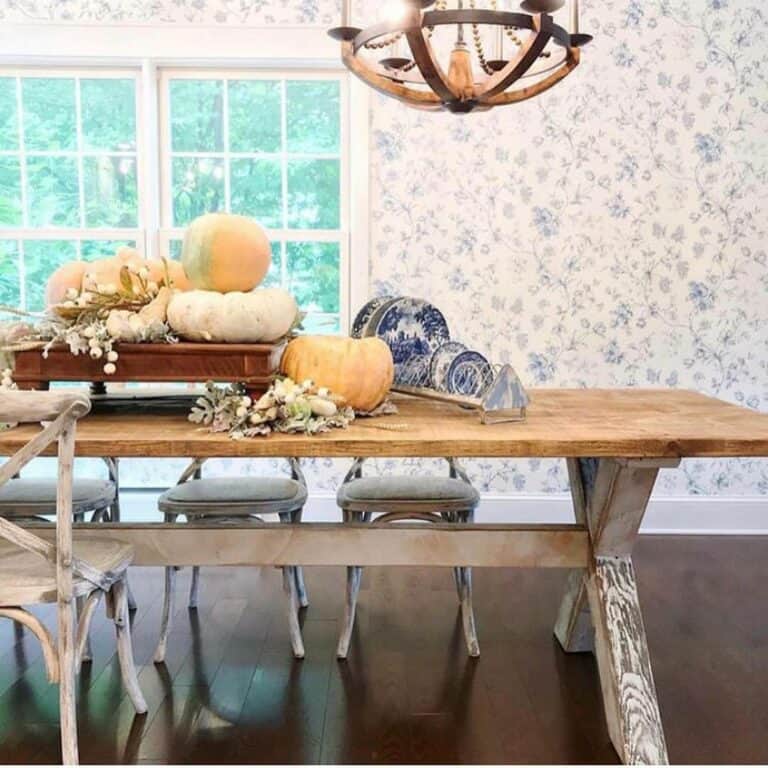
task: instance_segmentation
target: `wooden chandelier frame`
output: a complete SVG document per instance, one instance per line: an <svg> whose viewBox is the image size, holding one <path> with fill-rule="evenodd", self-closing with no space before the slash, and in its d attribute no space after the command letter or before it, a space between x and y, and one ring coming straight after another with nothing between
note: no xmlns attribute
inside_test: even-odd
<svg viewBox="0 0 768 768"><path fill-rule="evenodd" d="M396 22L383 22L361 30L346 28L355 33L353 37L341 40L342 62L352 73L379 92L421 109L434 110L447 109L454 112L470 112L523 101L544 92L562 80L580 63L579 35L572 35L545 13L527 14L486 9L461 9L422 11L415 6L404 21ZM464 97L440 65L431 43L428 31L436 26L474 24L526 29L533 32L510 60L483 83L475 86L472 98ZM430 90L420 90L409 85L395 74L387 77L357 54L369 43L381 37L402 32L408 42L414 62ZM551 39L564 48L566 57L550 74L529 86L506 90L527 73Z"/></svg>

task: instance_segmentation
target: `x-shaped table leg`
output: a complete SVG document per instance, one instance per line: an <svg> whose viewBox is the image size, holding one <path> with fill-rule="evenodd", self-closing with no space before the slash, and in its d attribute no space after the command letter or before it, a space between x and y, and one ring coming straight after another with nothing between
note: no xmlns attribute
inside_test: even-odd
<svg viewBox="0 0 768 768"><path fill-rule="evenodd" d="M555 627L555 635L566 652L596 651L608 731L613 745L625 764L666 764L668 758L638 596L631 554L659 469L678 465L678 460L571 459L568 466L576 519L588 527L592 548L592 557L588 568L571 571Z"/></svg>

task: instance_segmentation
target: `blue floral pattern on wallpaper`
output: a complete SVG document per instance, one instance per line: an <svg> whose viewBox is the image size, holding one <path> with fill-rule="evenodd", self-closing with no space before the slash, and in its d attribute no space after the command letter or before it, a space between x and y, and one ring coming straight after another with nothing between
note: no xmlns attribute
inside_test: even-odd
<svg viewBox="0 0 768 768"><path fill-rule="evenodd" d="M582 65L561 84L537 99L483 114L465 116L416 112L382 96L371 97L372 191L370 270L372 293L422 295L442 309L455 336L497 361L512 362L527 386L663 386L692 388L762 411L768 406L768 42L768 16L761 0L595 0L583 4L583 28L595 35L595 42L583 51ZM334 23L337 3L326 0L177 0L173 2L90 0L45 3L38 0L0 1L0 16L9 19L215 23ZM661 493L720 494L768 494L768 462L730 461L684 461L680 471L662 473ZM480 489L495 492L562 492L567 484L562 462L534 461L474 461L467 464ZM172 483L183 462L125 464L130 485ZM306 464L314 489L333 491L347 469L344 462L317 459ZM378 460L378 471L426 472L427 462ZM221 461L216 469L227 472L273 471L275 464Z"/></svg>
<svg viewBox="0 0 768 768"><path fill-rule="evenodd" d="M757 0L665 0L658 2L603 0L587 5L582 27L595 35L595 42L583 50L582 65L557 87L537 99L479 115L457 116L411 111L384 97L375 97L372 112L373 175L371 280L374 293L422 295L444 311L454 335L500 362L512 362L527 386L664 386L692 388L759 410L768 407L768 49L766 37L768 15ZM768 462L756 461L685 461L681 471L663 473L660 491L668 493L768 493ZM565 489L564 465L547 461L470 462L470 470L484 490L541 492Z"/></svg>
<svg viewBox="0 0 768 768"><path fill-rule="evenodd" d="M340 5L332 0L214 0L124 0L0 0L0 20L19 22L31 21L48 22L92 23L96 22L123 23L237 24L252 24L256 25L285 24L331 25L337 23Z"/></svg>

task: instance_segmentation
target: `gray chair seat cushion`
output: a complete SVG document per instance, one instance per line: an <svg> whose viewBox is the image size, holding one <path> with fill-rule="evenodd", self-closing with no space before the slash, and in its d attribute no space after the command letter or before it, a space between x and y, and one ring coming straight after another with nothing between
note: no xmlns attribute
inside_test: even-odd
<svg viewBox="0 0 768 768"><path fill-rule="evenodd" d="M342 485L337 494L338 504L343 508L355 507L359 509L369 504L372 509L386 508L388 503L396 504L410 502L425 509L432 507L435 511L454 510L458 509L467 510L474 509L479 502L479 494L472 486L458 479L448 477L420 476L383 476L379 477L367 477L351 480Z"/></svg>
<svg viewBox="0 0 768 768"><path fill-rule="evenodd" d="M10 480L0 488L0 515L12 514L16 511L33 511L37 514L54 514L56 509L57 480L53 478L21 478ZM115 497L115 485L110 481L95 479L74 479L73 484L73 507L75 512L90 511L103 508L111 504Z"/></svg>
<svg viewBox="0 0 768 768"><path fill-rule="evenodd" d="M305 487L295 480L288 478L256 477L232 477L230 478L206 478L191 480L176 486L163 493L159 500L160 511L184 514L200 514L243 515L288 512L301 508L308 497Z"/></svg>

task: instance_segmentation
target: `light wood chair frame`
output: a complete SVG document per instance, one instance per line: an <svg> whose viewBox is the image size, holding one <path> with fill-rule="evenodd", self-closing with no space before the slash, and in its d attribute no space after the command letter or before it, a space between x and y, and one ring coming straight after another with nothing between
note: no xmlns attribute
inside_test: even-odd
<svg viewBox="0 0 768 768"><path fill-rule="evenodd" d="M348 523L370 523L380 525L409 520L434 523L448 522L453 523L474 523L474 507L466 508L451 501L441 502L431 500L427 502L382 500L381 502L362 501L346 503L342 508L343 522ZM471 568L458 565L452 569L461 611L463 629L468 652L471 657L480 656L472 599L472 575ZM347 565L347 577L344 619L337 647L337 659L347 659L355 621L357 602L361 583L363 567ZM472 483L457 459L448 457L449 477L458 479L472 487ZM344 484L362 477L363 464L367 459L359 457L355 459L343 482Z"/></svg>
<svg viewBox="0 0 768 768"><path fill-rule="evenodd" d="M19 423L44 423L40 432L0 467L0 486L18 474L21 469L56 441L58 445L56 532L54 544L0 516L0 537L54 565L56 571L57 635L56 641L38 618L18 603L0 606L0 615L26 626L41 643L48 680L59 685L62 762L67 765L78 764L75 681L93 613L101 597L105 597L108 615L115 622L118 654L123 681L137 714L147 712L147 706L138 683L131 643L126 581L128 561L109 573L102 571L73 555L73 538L72 481L77 420L90 411L90 402L84 395L9 391L0 393L0 422ZM75 612L75 599L85 597L83 612L78 622ZM75 576L86 585L75 594L73 582ZM48 602L42 594L39 602Z"/></svg>
<svg viewBox="0 0 768 768"><path fill-rule="evenodd" d="M302 566L283 566L283 586L288 599L288 616L291 645L294 656L298 659L304 658L305 652L299 619L300 609L308 607L309 601ZM154 656L155 663L164 663L174 610L177 566L166 566L165 571L164 602L159 637ZM207 507L200 503L194 515L187 516L187 521L202 519L214 525L245 519L258 523L264 522L258 513L221 514L222 504L213 502ZM184 469L176 485L202 478L202 468L209 457L195 459ZM200 566L194 565L192 569L188 607L195 610L198 606L200 582ZM288 457L291 477L306 490L307 484L298 458ZM303 505L287 512L279 513L280 523L301 523ZM164 523L176 523L179 513L165 511ZM263 514L270 514L269 508L270 502L265 501Z"/></svg>
<svg viewBox="0 0 768 768"><path fill-rule="evenodd" d="M109 481L114 487L114 495L109 503L99 506L83 503L77 504L73 499L73 522L78 523L85 523L87 512L91 512L90 523L105 522L120 522L119 459L111 457L101 457L107 468ZM21 504L15 505L0 503L0 516L15 519L21 522L28 522L33 520L45 521L44 515L56 515L56 502L51 511L40 512L41 504ZM87 637L79 659L79 663L92 661L91 637ZM138 608L129 583L127 584L127 597L129 611L134 611ZM78 597L76 601L78 618L85 608L85 597ZM17 636L23 631L24 623L16 622ZM20 479L19 471L10 480Z"/></svg>

